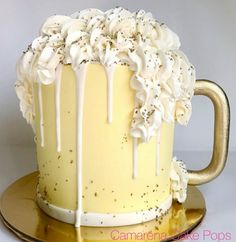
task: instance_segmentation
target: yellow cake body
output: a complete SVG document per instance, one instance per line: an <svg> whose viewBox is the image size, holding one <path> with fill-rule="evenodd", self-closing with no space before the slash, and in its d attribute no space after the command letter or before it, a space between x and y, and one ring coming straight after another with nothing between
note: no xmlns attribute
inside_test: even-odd
<svg viewBox="0 0 236 242"><path fill-rule="evenodd" d="M172 158L174 123L168 124L163 122L161 127L160 150L160 174L156 175L156 160L157 144L154 136L149 143L138 143L138 171L136 179L132 178L133 162L133 140L130 134L130 126L134 105L134 91L130 87L130 80L132 73L127 66L116 65L113 82L113 123L107 123L107 80L104 68L101 64L88 64L85 83L84 102L83 137L82 182L83 186L82 195L82 207L84 212L107 214L108 213L123 213L141 211L160 206L171 194L170 183L170 167ZM77 133L76 118L77 109L76 104L76 76L70 65L65 65L62 71L60 100L61 99L60 111L61 127L61 152L57 152L56 131L55 94L55 85L42 85L42 91L44 139L44 148L40 143L39 105L38 96L38 84L34 84L34 93L36 120L37 152L39 171L39 192L45 201L58 207L70 210L76 210L77 203L76 140Z"/></svg>
<svg viewBox="0 0 236 242"><path fill-rule="evenodd" d="M73 224L77 227L84 226L117 226L130 225L148 221L166 214L174 199L181 203L185 201L187 194L188 174L184 162L172 158L174 129L175 122L184 125L188 123L192 110L191 99L194 93L195 69L186 56L180 49L180 42L178 36L164 24L154 19L151 13L142 10L131 12L121 7L117 7L106 11L92 8L76 12L70 16L56 15L49 17L42 26L39 35L23 54L17 65L17 73L18 79L15 85L17 95L20 100L20 108L23 116L36 133L39 174L39 183L37 189L37 203L49 215L61 221Z"/></svg>

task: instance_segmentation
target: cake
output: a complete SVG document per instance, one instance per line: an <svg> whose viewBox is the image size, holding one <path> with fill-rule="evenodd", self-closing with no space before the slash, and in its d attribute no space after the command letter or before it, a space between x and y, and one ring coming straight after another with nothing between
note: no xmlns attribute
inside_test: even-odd
<svg viewBox="0 0 236 242"><path fill-rule="evenodd" d="M173 140L175 123L186 125L191 115L191 99L193 95L195 80L195 70L181 50L178 36L165 25L155 20L151 14L142 10L133 13L120 7L105 12L95 9L86 9L70 16L56 15L48 18L41 28L40 34L25 51L17 64L17 73L18 79L15 84L16 93L20 101L20 108L24 118L31 125L35 135L39 176L36 196L39 207L47 214L61 221L73 224L77 227L84 226L118 226L136 224L154 219L164 215L171 206L173 199L181 203L185 202L188 179L188 175L185 164L173 157Z"/></svg>

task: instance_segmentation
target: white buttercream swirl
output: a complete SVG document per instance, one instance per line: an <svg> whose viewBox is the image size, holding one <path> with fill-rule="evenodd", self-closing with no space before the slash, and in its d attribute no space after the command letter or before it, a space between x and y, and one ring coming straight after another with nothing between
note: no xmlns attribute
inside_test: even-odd
<svg viewBox="0 0 236 242"><path fill-rule="evenodd" d="M170 178L171 180L171 185L172 195L173 199L177 200L178 202L182 203L186 200L187 196L187 187L189 178L186 166L183 161L177 160L175 156L171 164Z"/></svg>
<svg viewBox="0 0 236 242"><path fill-rule="evenodd" d="M142 10L134 13L120 7L103 12L97 9L88 9L75 13L71 17L59 15L52 16L46 20L41 29L41 36L34 40L32 44L23 56L18 65L18 76L19 80L16 85L17 93L22 93L19 95L21 109L28 122L33 124L34 118L33 99L25 101L31 95L27 86L32 85L32 82L40 82L46 85L55 82L55 77L56 69L59 63L70 64L77 69L82 63L91 62L101 63L108 67L117 64L127 65L134 73L132 77L130 85L136 91L133 119L131 125L131 135L147 142L154 136L162 121L171 122L177 121L182 124L187 124L191 113L191 98L193 94L193 89L195 81L195 72L193 67L189 62L186 56L179 50L180 44L178 36L165 25L158 22L154 19L150 13L146 13Z"/></svg>

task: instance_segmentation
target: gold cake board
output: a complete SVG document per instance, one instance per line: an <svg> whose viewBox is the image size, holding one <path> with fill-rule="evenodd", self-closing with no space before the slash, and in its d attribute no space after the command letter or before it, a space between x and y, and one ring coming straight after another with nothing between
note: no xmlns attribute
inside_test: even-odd
<svg viewBox="0 0 236 242"><path fill-rule="evenodd" d="M200 191L196 187L188 186L188 196L186 202L182 204L175 202L165 216L161 218L140 224L120 227L108 227L104 228L94 227L86 227L76 228L72 225L58 221L46 215L36 204L35 199L38 172L35 172L21 178L8 187L1 197L0 208L1 216L2 220L6 226L22 240L26 241L53 242L80 242L84 241L89 242L101 241L105 242L112 241L170 241L177 240L182 236L189 234L192 230L198 226L204 217L206 210L204 198Z"/></svg>

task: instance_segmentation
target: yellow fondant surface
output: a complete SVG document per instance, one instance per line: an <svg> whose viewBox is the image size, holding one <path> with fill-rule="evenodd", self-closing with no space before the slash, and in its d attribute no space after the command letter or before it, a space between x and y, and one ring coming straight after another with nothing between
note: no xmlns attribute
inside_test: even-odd
<svg viewBox="0 0 236 242"><path fill-rule="evenodd" d="M132 73L128 67L117 65L114 76L113 89L113 120L110 125L107 121L107 81L104 68L99 64L89 64L85 83L83 133L83 168L82 172L83 194L83 208L85 212L108 213L118 213L149 209L159 205L170 195L170 181L169 176L173 145L174 124L163 123L161 127L160 160L160 176L155 176L156 152L156 143L153 137L149 143L140 143L138 147L138 175L136 179L131 178L133 166L132 161L132 139L130 135L130 127L133 113L135 92L130 87L130 80ZM38 85L34 84L34 91L36 119L37 155L40 174L39 181L39 190L43 197L50 203L63 208L74 210L76 209L76 138L77 134L76 123L76 80L75 75L70 65L63 66L61 86L61 152L57 152L56 147L55 85L43 85L42 89L45 139L45 146L41 147L40 142L38 91Z"/></svg>

